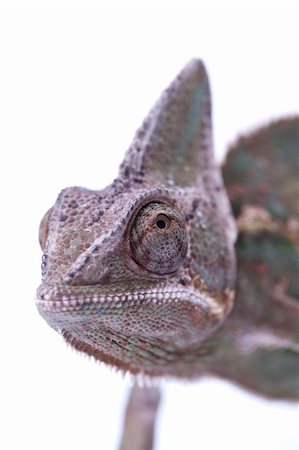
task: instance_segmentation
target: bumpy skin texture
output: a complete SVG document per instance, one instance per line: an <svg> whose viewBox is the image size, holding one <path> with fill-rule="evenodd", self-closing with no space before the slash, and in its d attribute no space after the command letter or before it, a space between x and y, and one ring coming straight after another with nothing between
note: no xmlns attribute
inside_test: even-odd
<svg viewBox="0 0 299 450"><path fill-rule="evenodd" d="M239 235L236 244L238 271L235 305L231 315L222 328L210 340L217 349L210 365L211 373L230 379L249 389L271 398L294 400L299 398L299 216L299 117L291 117L277 121L260 129L248 136L242 137L231 147L223 168L224 180L238 225Z"/></svg>
<svg viewBox="0 0 299 450"><path fill-rule="evenodd" d="M207 375L224 377L266 397L293 400L299 398L299 345L298 316L299 281L298 140L299 118L293 117L275 122L238 141L232 146L222 170L225 184L236 221L232 218L230 207L219 169L215 164L212 150L210 93L206 72L202 63L194 59L188 64L164 93L142 125L125 157L116 180L100 192L77 187L65 189L42 221L40 238L43 250L43 281L37 292L37 306L42 316L75 348L129 372L151 375L168 375L191 378ZM238 275L236 284L235 251L237 256ZM236 242L236 223L239 234ZM236 295L233 309L234 290Z"/></svg>

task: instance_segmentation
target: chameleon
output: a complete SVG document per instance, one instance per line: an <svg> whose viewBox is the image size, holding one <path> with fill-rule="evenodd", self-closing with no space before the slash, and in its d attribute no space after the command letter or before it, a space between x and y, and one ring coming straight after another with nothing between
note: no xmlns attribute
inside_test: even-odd
<svg viewBox="0 0 299 450"><path fill-rule="evenodd" d="M299 273L299 178L299 117L295 115L276 120L236 140L232 145L222 166L217 165L213 151L211 96L208 75L203 62L194 58L184 67L153 107L137 132L120 166L117 178L107 187L96 191L81 187L66 188L59 195L54 205L42 218L39 237L42 250L42 282L37 291L36 304L40 315L74 348L123 371L143 377L174 377L184 379L195 379L206 375L224 378L264 397L293 401L299 399L299 329L298 325ZM143 394L143 404L152 398L152 411L156 411L160 399L155 389L148 389L148 395L135 386L128 409L128 426L137 429L138 418L133 406ZM149 436L138 448L151 448L154 418L152 414ZM121 448L135 448L131 440Z"/></svg>

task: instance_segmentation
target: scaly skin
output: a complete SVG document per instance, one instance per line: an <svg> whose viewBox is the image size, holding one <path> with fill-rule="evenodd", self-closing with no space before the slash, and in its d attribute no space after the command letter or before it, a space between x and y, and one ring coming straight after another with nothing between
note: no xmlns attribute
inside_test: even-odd
<svg viewBox="0 0 299 450"><path fill-rule="evenodd" d="M224 377L266 397L293 400L299 397L298 372L298 313L299 281L298 248L299 243L298 182L298 116L278 121L238 141L231 150L223 167L224 181L237 223L239 235L236 243L236 226L219 169L215 164L212 151L210 94L207 75L202 62L194 60L187 65L161 97L140 128L121 165L118 178L107 188L97 192L77 187L65 189L42 221L40 238L43 251L43 281L37 292L37 305L40 313L73 347L103 361L135 374L166 375L189 378L208 374ZM237 254L238 276L236 285L235 250ZM230 316L236 290L236 303Z"/></svg>
<svg viewBox="0 0 299 450"><path fill-rule="evenodd" d="M223 168L224 180L237 221L239 234L236 244L238 271L235 306L230 317L222 328L212 339L221 341L221 345L214 344L219 350L210 367L211 372L235 382L266 397L290 400L299 399L299 217L299 117L289 117L274 122L237 141L230 150Z"/></svg>

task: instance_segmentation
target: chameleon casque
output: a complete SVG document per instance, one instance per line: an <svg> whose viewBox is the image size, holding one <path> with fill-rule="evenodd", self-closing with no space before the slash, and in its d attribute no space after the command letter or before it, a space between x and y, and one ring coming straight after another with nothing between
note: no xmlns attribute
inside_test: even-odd
<svg viewBox="0 0 299 450"><path fill-rule="evenodd" d="M40 230L40 241L44 254L42 260L42 282L37 292L37 308L45 320L75 348L124 371L151 376L168 376L194 378L209 374L226 378L258 394L271 398L295 400L299 397L298 365L299 231L299 197L298 117L294 116L276 121L247 136L239 138L231 148L222 169L217 166L213 156L210 89L206 71L201 60L192 60L165 91L138 131L120 167L119 174L110 186L97 192L79 187L64 188L53 207L43 217Z"/></svg>

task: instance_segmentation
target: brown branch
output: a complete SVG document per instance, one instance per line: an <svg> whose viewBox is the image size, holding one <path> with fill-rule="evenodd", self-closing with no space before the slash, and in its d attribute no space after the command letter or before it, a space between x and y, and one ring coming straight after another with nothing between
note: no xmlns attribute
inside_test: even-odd
<svg viewBox="0 0 299 450"><path fill-rule="evenodd" d="M123 434L120 445L119 450L152 450L154 441L155 421L161 395L159 389L155 387L146 387L142 388L135 385L131 389L130 396L127 404L124 422Z"/></svg>

